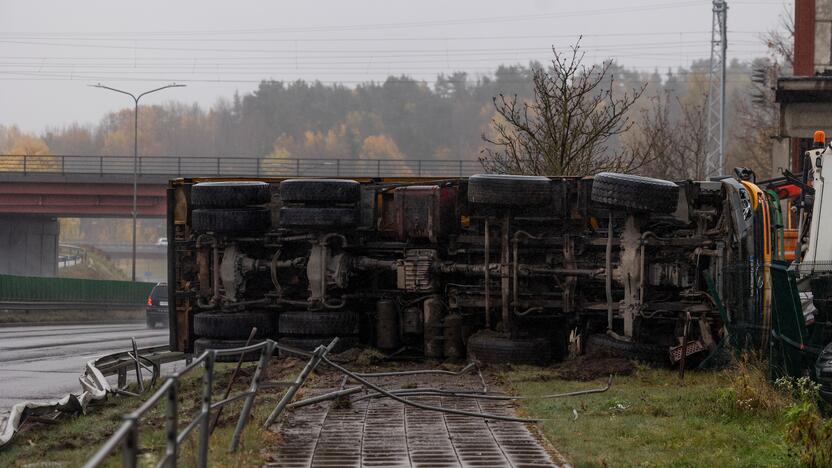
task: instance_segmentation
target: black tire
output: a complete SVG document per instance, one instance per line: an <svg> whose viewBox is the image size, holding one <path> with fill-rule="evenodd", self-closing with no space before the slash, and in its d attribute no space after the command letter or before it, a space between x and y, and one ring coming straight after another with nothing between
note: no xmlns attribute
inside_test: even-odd
<svg viewBox="0 0 832 468"><path fill-rule="evenodd" d="M246 344L246 340L224 340L205 338L199 338L194 341L194 356L199 356L209 349L227 349L244 347ZM243 357L244 362L256 361L260 359L262 351L260 349L246 353ZM239 358L239 354L237 355L217 356L216 362L238 362ZM251 344L258 344L264 340L253 340Z"/></svg>
<svg viewBox="0 0 832 468"><path fill-rule="evenodd" d="M247 339L253 327L257 328L256 338L265 338L275 334L274 319L274 314L266 311L248 311L244 312L205 312L194 315L194 332L196 336L221 339L242 340Z"/></svg>
<svg viewBox="0 0 832 468"><path fill-rule="evenodd" d="M510 207L521 206L542 206L548 204L552 201L552 181L546 177L538 176L505 175L497 174L479 174L469 177L468 182L467 197L469 202L486 205Z"/></svg>
<svg viewBox="0 0 832 468"><path fill-rule="evenodd" d="M670 361L668 348L664 346L651 344L622 341L614 338L605 334L593 334L588 337L584 346L585 354L589 356L604 357L617 357L661 365L668 365Z"/></svg>
<svg viewBox="0 0 832 468"><path fill-rule="evenodd" d="M518 364L547 365L552 361L553 351L550 341L544 338L512 339L507 336L489 332L481 332L470 337L467 344L469 357L488 364Z"/></svg>
<svg viewBox="0 0 832 468"><path fill-rule="evenodd" d="M357 203L360 199L360 184L352 180L322 179L290 179L281 182L279 187L281 200L285 203Z"/></svg>
<svg viewBox="0 0 832 468"><path fill-rule="evenodd" d="M832 343L829 343L821 352L818 357L815 364L816 382L821 385L821 394L828 403L832 404Z"/></svg>
<svg viewBox="0 0 832 468"><path fill-rule="evenodd" d="M822 318L829 319L832 315L832 275L822 275L810 279L810 286L813 296L813 304L816 308L823 316Z"/></svg>
<svg viewBox="0 0 832 468"><path fill-rule="evenodd" d="M315 350L318 346L323 345L327 347L334 337L280 337L277 341L282 344L310 352ZM336 346L327 354L337 354L358 346L359 341L357 336L339 336L339 340ZM281 350L277 351L280 357L300 357L295 354Z"/></svg>
<svg viewBox="0 0 832 468"><path fill-rule="evenodd" d="M192 229L196 232L232 232L236 233L253 232L262 232L269 229L271 222L269 208L238 208L236 209L203 209L193 210L191 221Z"/></svg>
<svg viewBox="0 0 832 468"><path fill-rule="evenodd" d="M359 218L357 210L352 208L303 207L283 207L280 211L280 215L279 222L281 227L294 228L335 228L352 227L358 224Z"/></svg>
<svg viewBox="0 0 832 468"><path fill-rule="evenodd" d="M660 213L671 213L676 210L679 193L679 186L669 181L626 174L612 173L599 173L594 177L591 192L591 198L595 202L621 208Z"/></svg>
<svg viewBox="0 0 832 468"><path fill-rule="evenodd" d="M269 183L252 181L231 181L227 182L205 182L194 184L191 189L191 203L194 208L239 208L269 203L271 199L271 192Z"/></svg>
<svg viewBox="0 0 832 468"><path fill-rule="evenodd" d="M324 310L320 311L288 311L278 314L278 326L281 336L341 336L354 335L358 333L359 321L358 314L352 310Z"/></svg>

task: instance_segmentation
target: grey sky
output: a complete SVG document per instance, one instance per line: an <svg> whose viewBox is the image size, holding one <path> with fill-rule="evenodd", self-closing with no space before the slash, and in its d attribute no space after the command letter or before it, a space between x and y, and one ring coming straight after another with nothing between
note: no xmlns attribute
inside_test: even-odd
<svg viewBox="0 0 832 468"><path fill-rule="evenodd" d="M382 1L378 0L236 1L123 1L0 0L0 124L16 124L25 130L40 132L47 126L96 123L106 112L129 106L129 97L85 86L97 82L139 92L174 81L189 85L147 97L148 104L175 100L209 106L219 98L254 90L259 79L317 79L348 84L383 79L389 74L405 74L431 82L438 72L466 71L474 76L491 72L499 64L548 59L550 46L565 47L583 33L583 45L591 62L614 57L620 64L645 70L674 68L710 54L711 2L707 0L589 0L582 2L559 0ZM776 1L729 1L729 58L746 59L766 53L758 35L775 26L786 2Z"/></svg>

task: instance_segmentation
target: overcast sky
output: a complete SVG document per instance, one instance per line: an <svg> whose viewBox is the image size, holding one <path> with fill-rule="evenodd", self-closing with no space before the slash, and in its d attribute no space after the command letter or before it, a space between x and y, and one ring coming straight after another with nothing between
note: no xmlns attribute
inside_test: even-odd
<svg viewBox="0 0 832 468"><path fill-rule="evenodd" d="M97 123L106 112L133 105L128 97L88 86L97 82L139 93L174 81L188 85L145 97L142 102L150 104L175 100L209 107L219 98L254 90L261 79L293 80L299 78L352 84L372 80L383 80L388 74L405 74L432 82L437 73L463 70L473 76L490 73L498 65L548 59L551 46L566 47L582 34L589 61L613 58L625 66L662 72L709 56L712 3L708 0L586 0L582 2L559 0L441 0L401 1L384 0L224 1L166 1L0 0L0 124L16 124L25 130L39 132L49 126ZM791 1L728 1L729 58L745 59L766 54L759 34L778 25L778 16Z"/></svg>

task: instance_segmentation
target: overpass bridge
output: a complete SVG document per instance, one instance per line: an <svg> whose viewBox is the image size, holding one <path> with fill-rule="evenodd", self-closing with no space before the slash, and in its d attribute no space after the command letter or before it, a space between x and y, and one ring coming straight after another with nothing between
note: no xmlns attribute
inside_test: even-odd
<svg viewBox="0 0 832 468"><path fill-rule="evenodd" d="M30 155L0 154L0 273L52 276L57 272L58 232L57 217L131 217L132 206L134 158L130 156L86 155ZM137 214L141 217L164 217L166 210L166 188L168 179L180 177L404 177L460 177L472 175L483 170L479 160L437 160L388 158L358 159L283 158L222 156L217 157L161 156L139 156L136 162L137 184Z"/></svg>

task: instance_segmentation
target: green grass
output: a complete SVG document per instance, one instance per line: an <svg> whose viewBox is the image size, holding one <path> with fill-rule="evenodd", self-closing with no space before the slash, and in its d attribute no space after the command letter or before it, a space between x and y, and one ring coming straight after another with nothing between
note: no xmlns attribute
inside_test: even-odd
<svg viewBox="0 0 832 468"><path fill-rule="evenodd" d="M665 370L638 368L634 375L616 377L610 390L604 393L550 400L524 400L520 410L533 417L549 419L541 424L544 434L562 454L576 466L701 466L724 467L794 466L798 463L790 455L785 439L785 421L782 411L740 411L725 402L726 389L732 385L730 374L723 372L688 372L683 383L677 373ZM518 368L501 374L502 381L518 394L535 396L604 386L605 381L579 382L549 379L539 369Z"/></svg>
<svg viewBox="0 0 832 468"><path fill-rule="evenodd" d="M0 467L21 467L35 463L45 466L82 466L121 424L123 416L138 407L143 399L112 395L104 402L88 407L88 414L64 418L57 424L30 424L6 447L0 451ZM276 434L262 430L262 424L279 399L280 393L272 389L258 393L250 420L243 432L239 449L234 453L228 453L227 448L236 424L242 402L227 406L210 440L209 458L211 466L228 467L252 467L264 465L269 455L262 451L264 447L275 446ZM139 466L155 466L164 452L165 399L141 419ZM196 370L184 379L180 391L180 431L192 419L199 407L201 386L201 370ZM180 447L179 466L195 466L198 434L196 429ZM215 380L213 402L220 399L230 377L232 365L217 365L222 367ZM256 362L243 366L251 372L239 377L233 393L246 389ZM273 369L272 378L282 379L279 375L298 373L296 368ZM105 466L122 466L119 450L110 456Z"/></svg>

